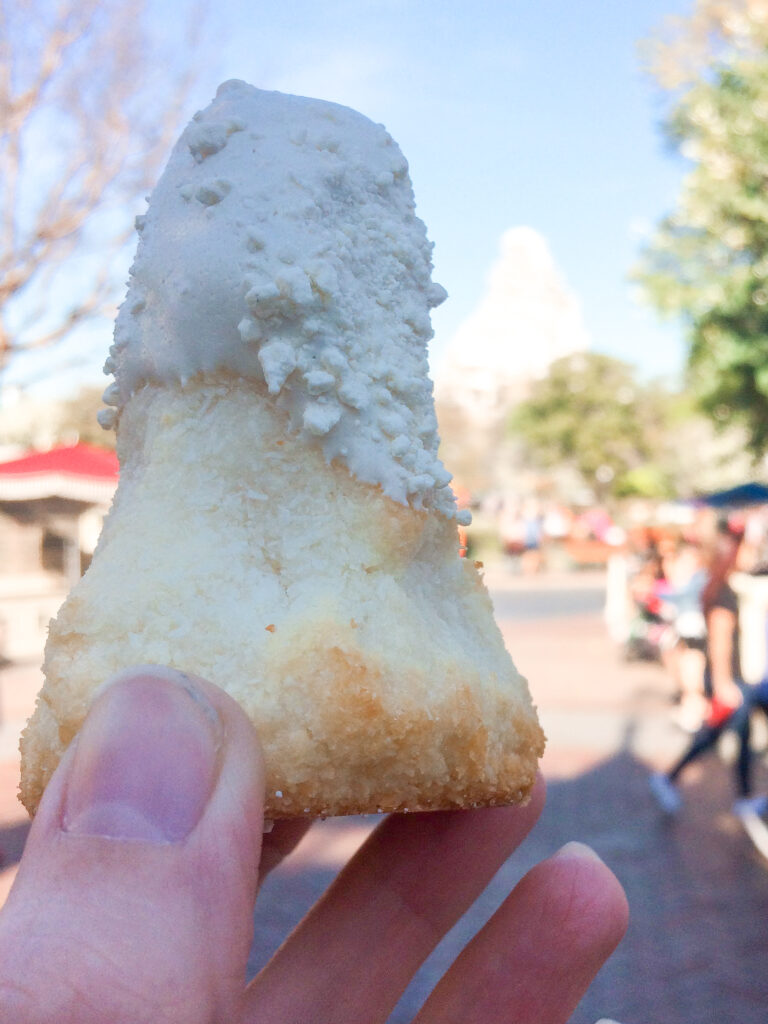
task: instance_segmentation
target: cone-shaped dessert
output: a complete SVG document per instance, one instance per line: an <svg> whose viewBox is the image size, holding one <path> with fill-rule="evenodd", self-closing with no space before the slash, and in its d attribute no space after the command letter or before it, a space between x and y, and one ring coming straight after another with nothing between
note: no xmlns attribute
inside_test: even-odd
<svg viewBox="0 0 768 1024"><path fill-rule="evenodd" d="M45 659L45 683L22 741L21 799L32 814L51 774L87 712L95 687L129 664L164 664L208 678L237 698L258 728L268 766L267 815L273 818L488 805L525 799L544 743L526 687L505 650L485 588L474 567L459 557L455 500L440 461L426 348L431 332L428 310L445 296L431 281L430 245L415 210L405 159L384 129L349 109L230 82L185 130L139 224L141 239L106 370L116 378L105 394L104 426L117 426L121 481L91 565L52 623Z"/></svg>

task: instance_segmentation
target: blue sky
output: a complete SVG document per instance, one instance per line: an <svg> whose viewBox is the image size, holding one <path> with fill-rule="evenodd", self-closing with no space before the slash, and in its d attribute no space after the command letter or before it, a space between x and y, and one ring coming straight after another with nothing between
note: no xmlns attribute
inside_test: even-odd
<svg viewBox="0 0 768 1024"><path fill-rule="evenodd" d="M260 3L245 17L239 0L220 0L213 29L223 43L219 64L223 77L242 77L256 85L317 96L350 105L387 126L409 160L418 209L435 244L435 276L449 291L449 300L433 314L436 359L459 323L478 302L503 230L523 223L545 235L564 277L580 297L594 348L634 361L648 374L672 374L682 366L684 345L680 326L661 325L655 313L638 305L627 278L643 234L674 204L685 166L665 148L659 125L663 109L661 94L642 71L637 45L669 14L687 13L691 0L474 0L393 0Z"/></svg>
<svg viewBox="0 0 768 1024"><path fill-rule="evenodd" d="M643 234L674 204L684 170L683 163L666 149L658 127L663 109L659 92L641 70L637 46L667 14L687 13L691 0L473 0L299 0L247 3L242 0L218 0L207 17L200 78L189 105L189 114L210 100L219 81L237 76L261 87L315 96L350 105L387 127L409 160L419 212L435 245L435 278L447 288L450 299L434 313L433 359L438 359L456 328L478 302L504 230L521 224L533 227L546 237L564 278L580 298L593 347L636 363L646 375L673 374L681 368L685 349L680 326L661 325L654 313L635 302L627 278ZM158 28L171 40L188 8L180 2L149 0ZM94 353L93 368L109 344L109 325L102 325L83 342Z"/></svg>

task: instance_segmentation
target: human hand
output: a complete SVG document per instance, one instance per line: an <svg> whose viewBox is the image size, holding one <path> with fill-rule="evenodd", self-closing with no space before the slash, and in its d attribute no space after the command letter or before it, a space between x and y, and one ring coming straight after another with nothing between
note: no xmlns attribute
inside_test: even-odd
<svg viewBox="0 0 768 1024"><path fill-rule="evenodd" d="M742 704L744 699L744 695L740 687L732 680L719 681L716 691L708 701L708 707L705 722L709 727L716 728L725 723Z"/></svg>
<svg viewBox="0 0 768 1024"><path fill-rule="evenodd" d="M544 804L541 784L527 807L391 816L380 825L280 951L246 990L244 980L258 880L292 850L308 827L304 822L283 822L262 839L264 770L253 728L235 702L213 685L155 668L128 670L102 691L48 786L31 828L17 878L0 917L0 1023L5 1024L213 1024L383 1024L419 965L479 894L531 828ZM445 975L418 1016L418 1024L552 1024L564 1022L626 929L626 901L616 878L590 850L573 843L529 872Z"/></svg>

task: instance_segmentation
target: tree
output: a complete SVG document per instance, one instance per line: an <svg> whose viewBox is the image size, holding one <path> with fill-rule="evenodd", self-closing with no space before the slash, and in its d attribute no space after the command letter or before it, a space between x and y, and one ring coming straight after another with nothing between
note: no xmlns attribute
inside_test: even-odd
<svg viewBox="0 0 768 1024"><path fill-rule="evenodd" d="M695 7L687 16L670 15L665 18L656 34L642 45L645 66L665 90L673 91L689 87L708 74L728 53L737 51L743 55L759 56L764 49L768 38L768 0L695 0Z"/></svg>
<svg viewBox="0 0 768 1024"><path fill-rule="evenodd" d="M664 452L669 410L669 396L661 388L640 385L632 367L617 359L597 353L578 353L554 361L545 377L534 383L528 398L519 404L512 413L509 425L511 432L522 440L531 460L543 468L566 466L576 470L598 500L638 494L649 497L665 497L672 493L672 484L659 457Z"/></svg>
<svg viewBox="0 0 768 1024"><path fill-rule="evenodd" d="M179 123L181 107L190 83L193 41L185 52L185 67L174 69L150 40L143 3L124 0L0 0L0 374L17 355L57 344L88 319L109 312L116 293L113 259L130 234L139 202L152 185Z"/></svg>
<svg viewBox="0 0 768 1024"><path fill-rule="evenodd" d="M6 401L0 404L0 458L15 458L18 448L43 450L58 444L73 444L79 441L103 448L114 448L116 441L115 431L104 431L97 422L97 412L103 405L101 387L88 385L80 389L76 394L60 400L53 400L10 389Z"/></svg>
<svg viewBox="0 0 768 1024"><path fill-rule="evenodd" d="M649 48L651 70L671 95L671 109L665 126L668 137L690 164L675 211L664 219L643 253L637 275L652 302L664 313L683 319L689 339L689 382L703 409L720 425L743 424L750 453L756 458L768 451L768 0L700 0L689 19L676 19Z"/></svg>
<svg viewBox="0 0 768 1024"><path fill-rule="evenodd" d="M115 448L116 440L116 432L104 430L98 423L97 414L103 406L101 387L85 386L74 395L62 401L59 407L56 425L56 438L59 443L68 443L81 442L104 448Z"/></svg>

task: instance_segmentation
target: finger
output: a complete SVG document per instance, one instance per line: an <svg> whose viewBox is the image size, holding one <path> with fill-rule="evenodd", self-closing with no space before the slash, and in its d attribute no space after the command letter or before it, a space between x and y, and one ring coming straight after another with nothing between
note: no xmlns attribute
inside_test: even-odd
<svg viewBox="0 0 768 1024"><path fill-rule="evenodd" d="M169 1024L237 1019L251 938L262 826L263 769L255 734L244 714L220 689L169 670L144 668L123 673L98 695L81 730L49 783L34 821L15 884L0 920L0 991L18 1011L7 1019L116 1024L163 1020Z"/></svg>
<svg viewBox="0 0 768 1024"><path fill-rule="evenodd" d="M544 801L544 785L540 780L527 807L390 816L372 835L325 895L251 986L247 994L246 1019L254 1024L276 1021L333 1020L335 1024L372 1024L385 1020L419 966L453 924L475 900L510 853L517 847L537 819Z"/></svg>
<svg viewBox="0 0 768 1024"><path fill-rule="evenodd" d="M481 932L471 942L438 985L416 1019L415 1024L522 1024L565 1024L593 978L622 937L627 927L628 911L625 896L616 878L590 849L574 842L527 874Z"/></svg>
<svg viewBox="0 0 768 1024"><path fill-rule="evenodd" d="M260 883L264 880L269 873L277 867L292 853L309 830L311 825L311 821L300 819L277 821L270 832L265 833L263 837L260 870Z"/></svg>

